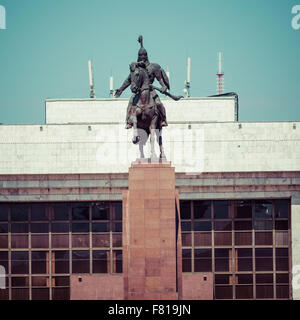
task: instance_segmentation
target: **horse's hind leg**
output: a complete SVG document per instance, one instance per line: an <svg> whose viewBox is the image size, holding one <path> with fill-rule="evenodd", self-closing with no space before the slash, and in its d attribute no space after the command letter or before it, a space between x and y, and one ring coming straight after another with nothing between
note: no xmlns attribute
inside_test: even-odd
<svg viewBox="0 0 300 320"><path fill-rule="evenodd" d="M156 131L158 130L156 124L157 126L157 115L155 115L152 120L151 122L150 129L150 134L151 152L151 159L157 159L157 157L155 151L155 145L154 147L155 137Z"/></svg>
<svg viewBox="0 0 300 320"><path fill-rule="evenodd" d="M131 120L133 124L133 137L132 141L135 145L136 144L140 141L140 136L139 138L137 127L137 121L136 106L133 106L132 109L133 109L131 117Z"/></svg>
<svg viewBox="0 0 300 320"><path fill-rule="evenodd" d="M162 129L159 130L158 128L156 131L157 141L159 145L160 151L160 159L166 159L166 157L164 151L162 140Z"/></svg>

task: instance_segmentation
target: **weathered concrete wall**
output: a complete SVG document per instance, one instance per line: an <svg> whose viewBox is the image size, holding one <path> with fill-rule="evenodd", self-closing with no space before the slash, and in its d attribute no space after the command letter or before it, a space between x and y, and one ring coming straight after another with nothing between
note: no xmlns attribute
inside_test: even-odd
<svg viewBox="0 0 300 320"><path fill-rule="evenodd" d="M300 236L299 238L300 230L300 192L296 192L292 197L291 202L291 225L292 259L292 280L293 300L300 300Z"/></svg>
<svg viewBox="0 0 300 320"><path fill-rule="evenodd" d="M84 99L80 100L46 100L46 124L85 123L120 123L124 124L127 107L128 103L128 99ZM161 99L165 106L169 122L184 121L200 121L204 122L231 121L235 121L235 99L232 97L210 97L203 98L193 98L183 99L177 102L169 99Z"/></svg>
<svg viewBox="0 0 300 320"><path fill-rule="evenodd" d="M92 125L84 124L72 125L0 125L0 174L36 174L127 173L132 161L139 157L138 147L132 144L132 130L125 130L123 125L111 124L96 124ZM236 172L259 171L300 171L300 123L283 122L273 123L233 123L184 123L170 124L163 132L163 139L167 158L175 167L176 172ZM149 142L145 149L146 158L149 155ZM156 149L158 154L158 145Z"/></svg>
<svg viewBox="0 0 300 320"><path fill-rule="evenodd" d="M84 274L82 275L71 275L70 279L71 287L71 294L70 299L73 300L124 300L124 290L123 275L88 275Z"/></svg>

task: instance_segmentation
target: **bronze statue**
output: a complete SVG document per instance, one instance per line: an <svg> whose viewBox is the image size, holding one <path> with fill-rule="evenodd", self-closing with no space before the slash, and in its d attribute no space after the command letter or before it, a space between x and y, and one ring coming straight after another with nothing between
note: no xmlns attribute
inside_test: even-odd
<svg viewBox="0 0 300 320"><path fill-rule="evenodd" d="M145 145L150 134L151 150L151 159L156 157L154 150L154 136L156 134L160 149L160 158L165 158L162 143L161 131L163 126L167 126L166 111L155 89L175 100L179 100L183 96L177 97L172 95L167 91L170 87L168 78L164 70L157 64L149 62L147 52L143 46L143 39L140 35L138 40L141 46L141 47L138 53L138 61L130 64L130 73L120 88L116 90L115 97L119 97L126 88L131 84L131 90L133 93L129 101L126 118L126 129L133 127L134 131L133 143L135 144L139 143L141 158L144 158L143 146ZM152 85L155 79L157 79L163 88L157 88Z"/></svg>

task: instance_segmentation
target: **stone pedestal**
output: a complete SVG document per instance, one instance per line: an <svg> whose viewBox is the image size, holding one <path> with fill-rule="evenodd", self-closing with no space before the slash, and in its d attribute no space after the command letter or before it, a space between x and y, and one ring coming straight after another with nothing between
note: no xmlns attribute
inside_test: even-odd
<svg viewBox="0 0 300 320"><path fill-rule="evenodd" d="M178 201L177 193L175 189L175 173L174 169L169 162L155 163L146 163L134 162L129 170L129 190L123 192L123 264L124 286L124 298L130 300L136 299L165 300L180 299L181 283L181 264L178 258L178 253L182 251L177 245L180 241L180 219L178 216L176 208L176 197Z"/></svg>

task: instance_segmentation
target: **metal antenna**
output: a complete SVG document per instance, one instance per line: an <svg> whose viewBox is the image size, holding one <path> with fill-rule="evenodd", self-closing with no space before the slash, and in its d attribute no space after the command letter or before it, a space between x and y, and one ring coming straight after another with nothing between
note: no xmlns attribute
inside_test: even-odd
<svg viewBox="0 0 300 320"><path fill-rule="evenodd" d="M92 62L90 59L88 62L89 75L90 89L90 98L93 99L95 98L95 94L94 81L92 67Z"/></svg>
<svg viewBox="0 0 300 320"><path fill-rule="evenodd" d="M190 97L190 83L191 67L191 59L189 56L187 59L187 78L185 82L185 86L184 90L185 96L186 98Z"/></svg>
<svg viewBox="0 0 300 320"><path fill-rule="evenodd" d="M217 82L217 94L219 95L224 93L224 72L222 70L222 52L219 52L218 55L218 65Z"/></svg>
<svg viewBox="0 0 300 320"><path fill-rule="evenodd" d="M114 96L113 81L113 76L111 75L109 80L110 86L110 97L113 98Z"/></svg>

